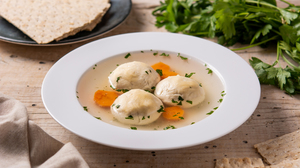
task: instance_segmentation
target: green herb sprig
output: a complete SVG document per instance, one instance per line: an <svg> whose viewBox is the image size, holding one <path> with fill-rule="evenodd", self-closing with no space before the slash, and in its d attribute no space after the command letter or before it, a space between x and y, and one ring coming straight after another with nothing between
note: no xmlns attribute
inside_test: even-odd
<svg viewBox="0 0 300 168"><path fill-rule="evenodd" d="M255 57L249 60L250 64L254 69L259 79L262 84L268 84L276 86L290 95L296 94L300 94L300 28L300 7L290 3L285 0L279 0L288 6L284 8L278 7L276 0L217 0L213 1L207 0L166 0L151 12L156 18L156 27L162 27L171 32L180 32L184 34L192 35L200 37L218 38L218 43L225 46L231 46L237 43L248 44L246 47L231 49L235 51L246 49L256 46L266 47L270 44L277 44L277 56L273 64L268 64ZM279 62L280 57L289 65L283 68Z"/></svg>

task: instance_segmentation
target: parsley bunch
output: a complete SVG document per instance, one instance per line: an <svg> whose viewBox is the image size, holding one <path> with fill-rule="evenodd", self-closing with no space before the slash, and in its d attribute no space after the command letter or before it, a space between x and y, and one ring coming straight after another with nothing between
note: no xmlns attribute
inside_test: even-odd
<svg viewBox="0 0 300 168"><path fill-rule="evenodd" d="M212 2L209 0L165 0L152 13L156 18L156 27L164 27L171 32L179 32L190 35L212 38L218 37L218 43L225 46L231 46L237 43L248 44L245 48L232 49L233 51L245 49L256 46L266 47L270 44L277 44L277 55L276 59L272 65L267 64L254 57L249 61L251 66L253 67L261 83L275 85L289 94L300 94L300 88L300 6L296 6L284 0L280 0L289 6L285 8L277 7L276 0L216 0ZM278 62L281 56L288 66L282 68Z"/></svg>

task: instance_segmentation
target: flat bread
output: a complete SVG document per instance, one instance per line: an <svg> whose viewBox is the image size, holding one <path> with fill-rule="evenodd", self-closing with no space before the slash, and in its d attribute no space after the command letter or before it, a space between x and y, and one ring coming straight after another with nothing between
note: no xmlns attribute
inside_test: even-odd
<svg viewBox="0 0 300 168"><path fill-rule="evenodd" d="M300 168L300 159L296 159L298 160L285 160L281 162L278 164L274 165L266 166L266 168Z"/></svg>
<svg viewBox="0 0 300 168"><path fill-rule="evenodd" d="M263 162L261 158L249 158L245 157L247 158L229 158L217 159L216 163L215 168L264 168L264 166Z"/></svg>
<svg viewBox="0 0 300 168"><path fill-rule="evenodd" d="M49 43L55 40L57 41L77 33L84 30L88 30L91 31L101 20L103 16L110 7L109 0L0 0L0 15L34 40L38 43L41 44Z"/></svg>
<svg viewBox="0 0 300 168"><path fill-rule="evenodd" d="M266 162L271 165L275 165L287 159L292 160L296 160L300 158L300 131L297 131L290 133L274 139L271 139L267 141L254 145L254 146L261 155Z"/></svg>

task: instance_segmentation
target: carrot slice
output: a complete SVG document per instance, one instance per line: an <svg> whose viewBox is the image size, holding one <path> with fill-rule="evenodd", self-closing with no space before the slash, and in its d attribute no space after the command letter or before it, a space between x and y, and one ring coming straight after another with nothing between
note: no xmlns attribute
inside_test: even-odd
<svg viewBox="0 0 300 168"><path fill-rule="evenodd" d="M104 107L108 107L112 105L115 100L118 96L119 95L115 92L113 91L109 91L99 90L95 92L94 97L94 101L100 106Z"/></svg>
<svg viewBox="0 0 300 168"><path fill-rule="evenodd" d="M154 69L159 69L170 70L171 69L170 66L161 62L159 62L157 63L152 65L151 67Z"/></svg>
<svg viewBox="0 0 300 168"><path fill-rule="evenodd" d="M178 75L178 73L171 71L163 71L163 74L162 79L164 79L168 77L169 76L174 76Z"/></svg>
<svg viewBox="0 0 300 168"><path fill-rule="evenodd" d="M167 107L164 109L165 113L164 111L162 115L165 119L172 120L178 120L183 119L184 112L183 108L182 110L179 106L173 106L171 107Z"/></svg>
<svg viewBox="0 0 300 168"><path fill-rule="evenodd" d="M159 69L160 71L161 69L162 73L161 79L164 79L168 77L169 76L174 76L178 75L178 73L171 71L171 70L170 66L161 62L159 62L157 63L152 65L151 67L155 70Z"/></svg>

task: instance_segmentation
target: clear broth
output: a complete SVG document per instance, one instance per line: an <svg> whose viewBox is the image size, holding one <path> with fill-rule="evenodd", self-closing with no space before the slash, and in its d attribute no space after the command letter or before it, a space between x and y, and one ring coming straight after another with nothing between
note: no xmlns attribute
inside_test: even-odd
<svg viewBox="0 0 300 168"><path fill-rule="evenodd" d="M215 112L220 105L225 95L224 86L221 80L216 72L208 73L212 68L196 58L180 55L189 59L185 60L181 59L177 53L158 51L151 51L141 51L131 52L129 58L124 58L128 53L121 54L99 62L86 71L78 82L77 91L78 100L82 106L87 108L89 113L96 118L98 118L100 122L104 122L121 127L131 129L131 127L135 127L139 130L161 130L184 127L200 121L209 116L209 113ZM131 62L134 61L138 61L146 63L150 66L158 62L162 62L170 66L172 70L178 73L179 75L184 76L193 72L196 73L191 77L201 84L205 91L206 96L204 101L198 105L191 108L186 108L184 118L178 121L170 121L165 119L161 116L158 120L150 124L142 126L130 125L122 124L115 119L111 113L109 107L100 107L93 101L94 93L98 90L111 90L108 78L109 75L117 66L127 62ZM169 56L162 56L163 53Z"/></svg>

